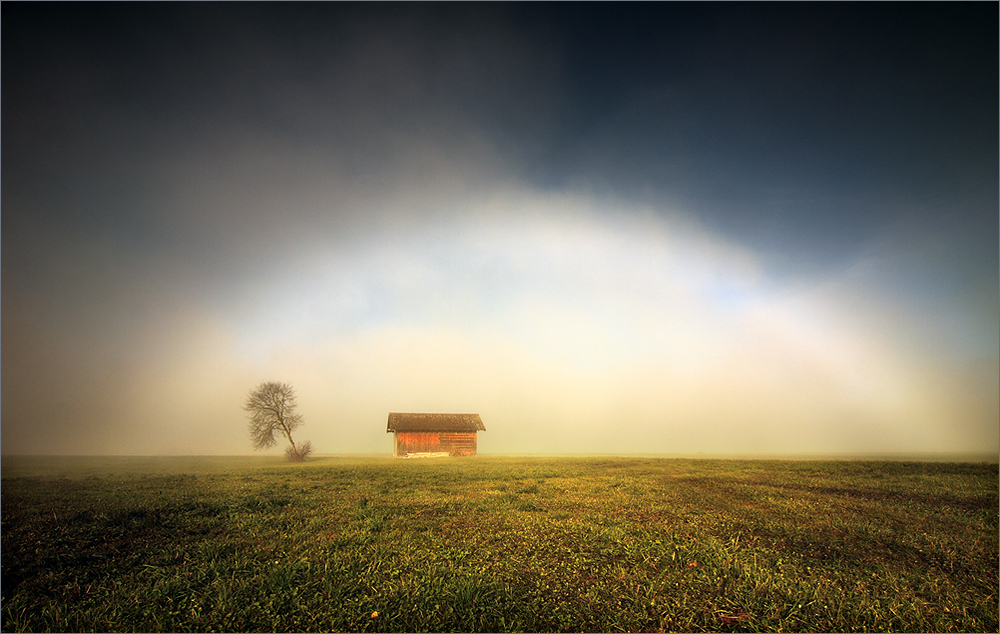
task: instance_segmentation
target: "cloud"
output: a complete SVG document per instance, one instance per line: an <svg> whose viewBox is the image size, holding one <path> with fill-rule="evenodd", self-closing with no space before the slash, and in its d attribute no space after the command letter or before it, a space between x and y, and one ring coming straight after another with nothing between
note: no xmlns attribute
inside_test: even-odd
<svg viewBox="0 0 1000 634"><path fill-rule="evenodd" d="M441 224L423 228L417 220L372 243L362 243L326 258L308 253L299 265L289 267L294 273L254 292L258 305L245 302L228 319L236 352L249 364L296 380L303 396L330 426L329 439L354 451L375 450L381 417L393 410L478 411L495 423L495 451L798 451L969 451L983 449L992 432L984 417L997 409L993 391L958 387L965 365L950 365L886 328L904 317L869 281L840 277L805 288L786 288L769 280L754 254L700 230L688 219L626 209L608 210L609 202L582 197L508 192Z"/></svg>
<svg viewBox="0 0 1000 634"><path fill-rule="evenodd" d="M248 453L241 406L247 390L261 380L286 380L298 389L307 424L302 433L322 452L379 452L388 446L382 428L388 410L478 411L488 423L483 452L799 452L985 451L996 444L996 349L987 311L979 322L963 304L942 304L932 288L917 297L898 292L908 250L883 248L820 276L785 275L755 251L711 232L682 211L567 191L537 191L499 179L474 192L466 186L419 186L376 192L332 178L323 185L308 177L295 188L264 179L242 196L230 196L226 181L180 193L213 213L170 219L184 236L209 235L206 245L146 254L115 251L113 241L75 236L38 222L34 249L11 255L28 277L4 268L4 438L6 450L110 453ZM271 211L283 199L288 216ZM278 151L264 165L284 160Z"/></svg>
<svg viewBox="0 0 1000 634"><path fill-rule="evenodd" d="M907 176L875 183L853 153L815 153L814 139L851 127L854 137L881 120L883 108L857 128L853 118L767 148L753 140L795 131L760 107L788 96L781 89L755 106L753 132L706 105L725 82L673 74L670 60L634 60L619 50L635 78L591 83L588 41L550 21L536 28L516 24L532 12L457 8L442 27L437 10L411 6L392 13L335 8L337 37L309 26L310 17L263 10L220 31L177 13L161 31L189 36L190 48L111 38L108 48L90 46L91 33L13 63L11 116L4 172L3 317L3 451L221 453L249 451L240 404L259 380L285 380L299 389L306 434L321 451L387 451L383 417L391 410L474 410L487 422L483 451L835 452L996 450L997 298L995 188L941 191L941 202L905 207L901 195L916 173L906 161L876 161ZM141 33L161 32L153 15L122 8L121 23ZM843 109L824 101L819 111L833 116ZM747 162L762 151L776 160Z"/></svg>

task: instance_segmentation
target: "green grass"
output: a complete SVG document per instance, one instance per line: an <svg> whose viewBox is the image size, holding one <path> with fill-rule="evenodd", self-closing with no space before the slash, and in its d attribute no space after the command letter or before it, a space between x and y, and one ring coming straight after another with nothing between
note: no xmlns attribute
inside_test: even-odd
<svg viewBox="0 0 1000 634"><path fill-rule="evenodd" d="M320 458L295 466L269 458L4 459L2 487L2 630L16 631L998 631L998 468L996 464L877 462L742 461L623 458L494 458L409 460Z"/></svg>

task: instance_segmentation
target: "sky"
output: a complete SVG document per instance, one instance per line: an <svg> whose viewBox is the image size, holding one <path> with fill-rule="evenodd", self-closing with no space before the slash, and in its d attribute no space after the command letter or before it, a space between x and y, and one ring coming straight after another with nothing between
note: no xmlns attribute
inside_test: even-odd
<svg viewBox="0 0 1000 634"><path fill-rule="evenodd" d="M392 453L386 414L397 411L480 413L479 451L492 454L889 455L998 453L1000 202L998 198L998 5L994 3L285 4L255 3L4 3L2 10L1 408L2 454L253 454L242 404L257 383L273 380L293 385L305 423L296 435L322 453Z"/></svg>

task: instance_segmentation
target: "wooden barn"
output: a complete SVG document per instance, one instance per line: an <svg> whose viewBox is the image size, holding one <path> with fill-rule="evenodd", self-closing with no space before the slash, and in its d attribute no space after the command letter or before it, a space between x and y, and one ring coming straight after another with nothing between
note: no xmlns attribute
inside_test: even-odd
<svg viewBox="0 0 1000 634"><path fill-rule="evenodd" d="M387 433L394 433L393 456L398 457L467 456L477 455L477 431L486 431L479 414L396 413L388 413Z"/></svg>

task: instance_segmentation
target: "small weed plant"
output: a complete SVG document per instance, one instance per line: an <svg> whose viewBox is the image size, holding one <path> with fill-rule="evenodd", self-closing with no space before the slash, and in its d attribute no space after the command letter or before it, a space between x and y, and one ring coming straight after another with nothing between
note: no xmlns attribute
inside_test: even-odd
<svg viewBox="0 0 1000 634"><path fill-rule="evenodd" d="M416 461L319 457L291 465L270 458L226 459L60 460L5 458L2 485L2 631L389 631L996 631L998 626L998 465L950 463L695 460L628 458L477 458Z"/></svg>

